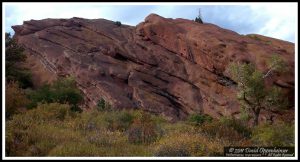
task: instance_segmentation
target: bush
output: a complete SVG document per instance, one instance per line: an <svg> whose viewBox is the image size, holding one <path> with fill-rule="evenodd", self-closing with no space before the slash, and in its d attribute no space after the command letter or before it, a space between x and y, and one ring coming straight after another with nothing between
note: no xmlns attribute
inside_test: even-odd
<svg viewBox="0 0 300 162"><path fill-rule="evenodd" d="M97 110L102 111L105 109L105 100L102 98L98 101L97 106Z"/></svg>
<svg viewBox="0 0 300 162"><path fill-rule="evenodd" d="M47 104L40 104L37 106L37 110L30 112L35 116L34 119L36 120L38 119L42 121L62 121L69 117L71 117L71 119L74 115L74 112L70 111L70 105L66 104L54 103L51 103Z"/></svg>
<svg viewBox="0 0 300 162"><path fill-rule="evenodd" d="M25 108L25 104L26 106L29 102L28 98L27 98L23 89L19 88L19 86L17 82L11 82L6 85L5 94L5 101L6 99L5 106L5 114L7 118L9 118L14 114L18 113L20 110L20 108Z"/></svg>
<svg viewBox="0 0 300 162"><path fill-rule="evenodd" d="M115 24L115 25L120 26L122 25L120 21L116 21Z"/></svg>
<svg viewBox="0 0 300 162"><path fill-rule="evenodd" d="M101 97L98 101L97 106L98 107L96 107L98 111L110 111L111 109L111 105L102 98Z"/></svg>
<svg viewBox="0 0 300 162"><path fill-rule="evenodd" d="M295 144L295 136L294 138L295 133L294 131L295 129L294 124L288 124L283 122L279 122L272 125L270 125L266 124L258 126L254 129L253 134L251 139L256 145L263 146L284 146L282 147L289 146L294 146Z"/></svg>
<svg viewBox="0 0 300 162"><path fill-rule="evenodd" d="M246 122L238 119L236 119L232 117L224 117L220 118L220 120L221 124L227 127L233 128L235 131L247 138L249 138L251 135L251 129L248 127Z"/></svg>
<svg viewBox="0 0 300 162"><path fill-rule="evenodd" d="M245 137L234 129L234 128L228 126L224 124L219 121L214 121L210 123L206 123L201 126L201 132L208 136L215 138L221 138L227 140L229 140L233 142L236 141L240 141L244 139Z"/></svg>
<svg viewBox="0 0 300 162"><path fill-rule="evenodd" d="M212 140L206 137L199 134L196 134L192 132L186 132L184 133L180 133L170 134L164 137L159 141L154 144L154 156L172 156L170 157L179 156L204 156L215 155L219 155L222 153L223 149L223 145L217 141L216 140Z"/></svg>
<svg viewBox="0 0 300 162"><path fill-rule="evenodd" d="M141 112L134 120L129 129L128 134L128 138L129 142L134 143L141 143L148 144L153 142L156 141L160 134L159 132L160 132L157 125L156 124L153 120L150 114L143 112Z"/></svg>
<svg viewBox="0 0 300 162"><path fill-rule="evenodd" d="M63 78L59 79L56 81L51 85L45 85L39 89L30 93L29 97L32 102L28 105L28 108L31 108L36 107L39 102L46 103L57 102L62 104L67 103L71 105L71 110L81 112L81 110L78 105L81 101L82 102L83 98L80 92L76 87L75 81L74 78Z"/></svg>
<svg viewBox="0 0 300 162"><path fill-rule="evenodd" d="M195 20L195 22L197 22L201 24L203 24L203 22L201 18L200 17L196 17Z"/></svg>
<svg viewBox="0 0 300 162"><path fill-rule="evenodd" d="M26 88L33 87L32 75L30 71L27 69L19 67L11 67L6 70L6 78L8 82L16 81L18 82L20 87L24 89Z"/></svg>
<svg viewBox="0 0 300 162"><path fill-rule="evenodd" d="M80 113L76 113L77 115L78 116L71 121L69 121L68 126L72 129L76 131L80 131L83 135L89 134L89 133L97 130L101 131L100 130L106 129L107 125L107 123L105 120L106 116L110 115L106 113L107 112L101 113L96 110L92 110L90 111L85 111L79 114Z"/></svg>
<svg viewBox="0 0 300 162"><path fill-rule="evenodd" d="M29 145L30 154L33 156L44 156L48 155L49 151L50 151L55 147L65 142L78 142L83 140L79 133L66 129L62 127L43 123L45 124L40 124L36 126L28 133L29 141L28 145Z"/></svg>
<svg viewBox="0 0 300 162"><path fill-rule="evenodd" d="M15 124L12 126L17 126L18 128L24 124L30 124L26 122L28 121L33 122L33 121L38 124L40 123L51 122L56 122L65 120L67 118L71 118L74 116L74 112L71 112L70 110L70 106L66 104L54 103L50 103L48 104L39 104L36 109L30 110L27 111L22 114L19 114L15 116L13 116L12 121L9 121L10 124ZM25 120L23 122L23 124L21 120ZM29 125L24 127L29 127Z"/></svg>
<svg viewBox="0 0 300 162"><path fill-rule="evenodd" d="M70 110L70 106L56 103L52 103L50 104L44 104L38 105L37 109L27 111L22 114L18 114L13 116L11 120L7 121L6 126L6 154L9 156L43 156L47 155L48 151L55 147L56 145L69 140L77 141L80 136L73 131L68 130L63 127L63 121L69 118L72 118L73 114Z"/></svg>
<svg viewBox="0 0 300 162"><path fill-rule="evenodd" d="M250 34L246 36L248 36L249 37L256 40L261 41L261 40L258 36Z"/></svg>
<svg viewBox="0 0 300 162"><path fill-rule="evenodd" d="M134 119L138 119L145 122L150 120L141 120L145 118L141 116L141 112L133 111L108 111L100 112L96 110L88 111L81 113L72 112L69 105L56 103L52 103L48 104L38 104L36 109L29 110L21 114L14 115L11 120L7 121L6 126L6 148L5 148L7 156L151 156L151 149L145 145L138 145L130 143L126 131L118 131L121 130L126 130L126 127L130 126ZM119 125L116 130L112 131L109 128L108 118L112 118L117 120ZM144 134L149 134L146 130Z"/></svg>
<svg viewBox="0 0 300 162"><path fill-rule="evenodd" d="M110 116L105 118L105 122L106 120L108 123L108 129L112 131L118 130L119 131L124 131L128 130L128 129L133 122L134 118L134 115L130 112L126 111L122 110L124 111L118 111L110 113L112 115Z"/></svg>
<svg viewBox="0 0 300 162"><path fill-rule="evenodd" d="M188 121L190 124L195 125L200 125L204 123L205 122L210 122L212 121L212 117L208 116L210 115L202 114L193 114L189 116Z"/></svg>

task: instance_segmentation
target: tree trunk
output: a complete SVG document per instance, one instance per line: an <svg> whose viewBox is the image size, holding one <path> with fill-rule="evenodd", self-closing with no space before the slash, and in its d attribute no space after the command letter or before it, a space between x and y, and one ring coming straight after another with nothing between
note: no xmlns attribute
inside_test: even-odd
<svg viewBox="0 0 300 162"><path fill-rule="evenodd" d="M253 126L257 126L258 124L259 117L260 113L260 109L258 108L257 110L253 112L254 116L254 119Z"/></svg>
<svg viewBox="0 0 300 162"><path fill-rule="evenodd" d="M257 126L258 124L259 114L254 113L256 114L254 114L254 119L253 126Z"/></svg>

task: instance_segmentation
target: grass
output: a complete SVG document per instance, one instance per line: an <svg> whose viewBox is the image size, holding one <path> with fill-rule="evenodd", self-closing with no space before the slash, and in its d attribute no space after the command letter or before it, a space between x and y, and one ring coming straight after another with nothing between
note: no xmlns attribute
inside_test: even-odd
<svg viewBox="0 0 300 162"><path fill-rule="evenodd" d="M87 112L80 113L71 111L69 104L50 103L46 104L40 104L34 109L12 116L12 119L6 122L6 156L96 156L100 157L115 156L202 156L223 156L223 146L247 146L263 144L269 146L275 143L291 146L294 138L293 133L293 125L289 126L282 124L272 126L264 125L256 128L248 134L248 129L239 123L239 121L228 118L220 120L211 119L205 122L191 123L190 120L171 123L159 116L154 116L141 111L133 110L97 111L97 109ZM139 132L132 135L132 130ZM279 129L284 131L284 133L280 133Z"/></svg>
<svg viewBox="0 0 300 162"><path fill-rule="evenodd" d="M262 41L267 45L272 45L272 42L268 40L263 40L257 36L255 35L250 35L252 34L248 35L245 35L253 39L258 41Z"/></svg>
<svg viewBox="0 0 300 162"><path fill-rule="evenodd" d="M249 37L256 40L261 41L261 40L258 36L254 35L246 35Z"/></svg>

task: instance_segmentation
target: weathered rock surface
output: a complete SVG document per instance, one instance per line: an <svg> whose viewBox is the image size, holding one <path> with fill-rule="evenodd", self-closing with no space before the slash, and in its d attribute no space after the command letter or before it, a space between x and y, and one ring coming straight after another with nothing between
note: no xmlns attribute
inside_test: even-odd
<svg viewBox="0 0 300 162"><path fill-rule="evenodd" d="M43 65L45 73L35 73L41 77L52 78L59 76L71 75L75 77L79 87L85 95L86 108L93 108L101 97L112 104L116 108L140 108L156 114L161 114L173 120L185 118L188 114L197 112L205 113L217 118L224 115L239 115L239 107L236 98L236 83L230 79L227 67L230 62L253 62L261 70L266 71L266 60L275 53L281 56L288 63L290 70L283 75L275 74L266 82L285 88L289 98L293 101L294 95L294 44L289 42L279 40L258 35L246 36L224 29L212 24L200 24L186 19L168 19L152 14L135 27L125 25L117 26L114 22L103 19L84 19L75 17L71 19L50 19L25 21L23 25L13 26L18 42L24 45L30 61L29 67L36 67L38 62Z"/></svg>

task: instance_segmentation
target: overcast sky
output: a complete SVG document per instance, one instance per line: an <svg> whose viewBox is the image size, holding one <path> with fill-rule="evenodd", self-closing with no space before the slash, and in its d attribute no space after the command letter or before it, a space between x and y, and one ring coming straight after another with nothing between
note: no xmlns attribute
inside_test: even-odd
<svg viewBox="0 0 300 162"><path fill-rule="evenodd" d="M295 42L295 34L297 26L297 3L260 3L256 4L252 3L242 4L244 3L225 5L223 4L219 5L215 3L211 4L205 4L201 3L195 4L188 3L166 4L135 4L130 3L117 5L113 4L95 3L77 3L73 4L67 3L5 3L4 10L5 32L14 32L11 28L12 25L21 25L24 21L32 19L38 20L46 18L65 18L78 17L94 19L99 18L103 18L115 21L120 21L124 24L132 25L136 25L144 20L145 17L151 13L155 13L164 17L171 18L177 18L194 19L198 14L198 9L201 8L202 18L204 22L212 23L224 28L232 30L241 34L249 34L254 33L294 42Z"/></svg>

